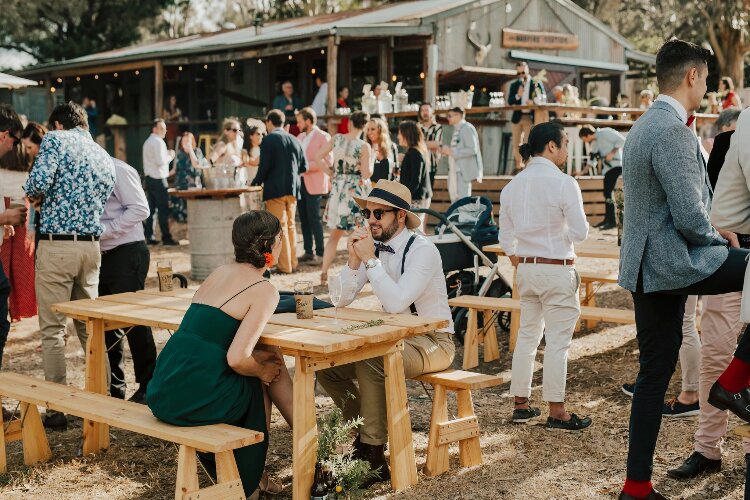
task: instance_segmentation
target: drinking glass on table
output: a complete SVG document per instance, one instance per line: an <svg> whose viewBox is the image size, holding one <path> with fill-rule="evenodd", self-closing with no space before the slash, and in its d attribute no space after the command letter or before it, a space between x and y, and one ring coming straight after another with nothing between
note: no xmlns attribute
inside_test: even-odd
<svg viewBox="0 0 750 500"><path fill-rule="evenodd" d="M334 306L335 310L335 319L334 323L338 325L338 307L341 301L342 295L342 290L343 286L340 275L336 275L338 276L334 276L328 280L329 296L331 302Z"/></svg>
<svg viewBox="0 0 750 500"><path fill-rule="evenodd" d="M313 285L312 281L297 281L294 285L294 293L296 314L298 319L313 319Z"/></svg>
<svg viewBox="0 0 750 500"><path fill-rule="evenodd" d="M157 263L157 270L159 286L159 292L173 292L173 273L171 260L158 260Z"/></svg>

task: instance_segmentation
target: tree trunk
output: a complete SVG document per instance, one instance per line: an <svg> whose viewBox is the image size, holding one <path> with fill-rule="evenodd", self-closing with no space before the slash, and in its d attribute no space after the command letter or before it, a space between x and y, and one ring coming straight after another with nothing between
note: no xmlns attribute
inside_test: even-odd
<svg viewBox="0 0 750 500"><path fill-rule="evenodd" d="M727 76L731 77L736 89L740 89L744 87L744 61L746 53L744 48L738 43L730 46L725 46L725 51L726 57L725 64L719 67L722 76Z"/></svg>

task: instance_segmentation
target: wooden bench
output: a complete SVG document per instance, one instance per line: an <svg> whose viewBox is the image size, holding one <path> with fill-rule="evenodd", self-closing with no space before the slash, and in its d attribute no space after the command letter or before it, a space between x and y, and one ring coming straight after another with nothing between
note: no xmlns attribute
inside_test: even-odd
<svg viewBox="0 0 750 500"><path fill-rule="evenodd" d="M480 311L484 316L486 326L493 311L505 311L513 313L520 313L520 301L515 299L462 295L449 300L449 306L463 307L468 309L466 334L464 340L464 354L462 367L466 369L478 366L478 352L480 343L484 344L485 353L484 360L488 361L488 350L490 359L497 359L499 355L497 344L497 337L494 322L490 321L491 325L478 332L477 321L477 315ZM626 324L635 324L634 311L586 306L581 306L581 312L580 319ZM516 331L511 330L511 344L515 346L515 339Z"/></svg>
<svg viewBox="0 0 750 500"><path fill-rule="evenodd" d="M179 427L162 422L155 418L146 406L14 373L4 372L0 374L0 396L20 401L21 417L9 422L0 440L0 474L7 471L6 443L23 440L24 464L31 465L51 459L51 452L37 406L85 418L83 433L91 432L94 421L179 444L175 499L192 500L216 498L246 499L233 453L234 449L262 442L264 437L262 432L221 424L193 427ZM215 453L217 484L207 488L199 489L196 451Z"/></svg>
<svg viewBox="0 0 750 500"><path fill-rule="evenodd" d="M460 466L465 467L483 464L479 438L480 429L474 410L471 391L500 385L504 382L500 376L449 369L444 371L417 376L416 380L433 385L433 401L426 460L424 472L428 476L434 476L449 471L449 444L458 441ZM458 418L450 420L448 415L447 398L447 391L457 392Z"/></svg>
<svg viewBox="0 0 750 500"><path fill-rule="evenodd" d="M581 305L594 307L596 306L595 289L595 284L616 284L618 281L618 273L579 272L582 286L581 289ZM595 320L586 320L585 322L587 328L595 328L599 322ZM580 326L580 321L578 325Z"/></svg>

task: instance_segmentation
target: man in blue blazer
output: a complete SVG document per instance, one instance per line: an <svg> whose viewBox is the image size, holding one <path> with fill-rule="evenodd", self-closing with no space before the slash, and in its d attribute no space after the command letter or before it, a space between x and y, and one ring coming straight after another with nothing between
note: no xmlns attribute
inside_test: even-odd
<svg viewBox="0 0 750 500"><path fill-rule="evenodd" d="M661 95L633 126L625 143L623 155L623 173L625 198L624 230L620 260L619 284L632 292L635 312L640 367L635 386L631 410L626 482L619 499L666 499L651 486L653 456L661 422L664 397L675 368L682 339L682 325L687 295L714 295L742 290L748 251L739 248L736 234L712 226L710 216L712 193L698 139L688 125L706 91L708 51L692 43L674 39L665 43L657 53L656 72ZM708 402L721 410L730 410L745 420L750 422L750 393L746 390L750 373L750 335L745 335L735 352L735 358L710 391Z"/></svg>
<svg viewBox="0 0 750 500"><path fill-rule="evenodd" d="M534 104L535 97L547 101L544 87L541 82L534 82L530 76L528 64L524 61L521 61L516 64L516 68L518 79L514 80L510 85L507 101L509 105L521 105ZM529 110L525 111L517 110L512 113L511 121L512 127L512 140L513 153L517 169L523 168L524 165L522 157L519 151L520 144L527 141L530 130L534 122L534 112Z"/></svg>

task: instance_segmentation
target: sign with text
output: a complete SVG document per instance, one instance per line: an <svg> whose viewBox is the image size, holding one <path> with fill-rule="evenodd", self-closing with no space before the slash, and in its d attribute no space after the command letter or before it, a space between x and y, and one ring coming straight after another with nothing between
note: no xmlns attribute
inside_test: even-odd
<svg viewBox="0 0 750 500"><path fill-rule="evenodd" d="M573 34L546 32L527 31L505 28L502 31L502 46L508 48L562 49L565 50L574 50L578 48L579 44L578 36Z"/></svg>

